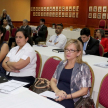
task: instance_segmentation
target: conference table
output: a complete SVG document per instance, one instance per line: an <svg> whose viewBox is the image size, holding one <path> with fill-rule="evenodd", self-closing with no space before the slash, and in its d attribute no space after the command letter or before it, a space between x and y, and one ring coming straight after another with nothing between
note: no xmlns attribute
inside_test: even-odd
<svg viewBox="0 0 108 108"><path fill-rule="evenodd" d="M80 31L81 29L80 28L76 29L73 29L72 31L68 28L64 29L63 28L62 34L64 34L66 36L67 40L72 39L78 39L76 38L80 37ZM55 34L55 29L50 28L52 27L47 27L48 33L47 39L48 41L50 37ZM34 33L35 29L36 31L37 26L31 25L29 25Z"/></svg>
<svg viewBox="0 0 108 108"><path fill-rule="evenodd" d="M91 67L93 70L95 78L93 91L92 95L92 99L93 98L95 103L96 103L99 90L100 84L103 78L108 72L108 68L104 68L93 65L96 63L103 62L107 62L108 60L108 58L98 56L90 55L83 55L82 60L83 58L83 61L87 62ZM63 52L59 53L53 52L52 49L59 49L59 48L51 46L45 47L33 45L33 49L39 52L42 58L42 69L43 67L45 62L49 57L54 56L60 57L63 61L64 59L64 54ZM41 71L42 73L42 70Z"/></svg>
<svg viewBox="0 0 108 108"><path fill-rule="evenodd" d="M65 108L65 107L57 103L50 100L35 93L26 88L22 87L18 88L17 90L15 90L9 94L5 94L0 92L0 108Z"/></svg>

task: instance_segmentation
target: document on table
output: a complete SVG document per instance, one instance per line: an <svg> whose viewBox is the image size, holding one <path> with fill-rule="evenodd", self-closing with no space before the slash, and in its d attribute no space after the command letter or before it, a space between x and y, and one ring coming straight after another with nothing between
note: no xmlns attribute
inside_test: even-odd
<svg viewBox="0 0 108 108"><path fill-rule="evenodd" d="M4 93L8 93L7 94L19 88L20 87L27 85L28 83L14 80L10 80L10 81L0 84L0 92Z"/></svg>
<svg viewBox="0 0 108 108"><path fill-rule="evenodd" d="M101 63L96 63L93 65L105 68L108 68L108 62L99 62Z"/></svg>
<svg viewBox="0 0 108 108"><path fill-rule="evenodd" d="M65 107L51 100L41 96L36 93L33 92L29 90L27 90L18 94L12 95L13 94L8 94L1 98L0 99L0 108L65 108Z"/></svg>
<svg viewBox="0 0 108 108"><path fill-rule="evenodd" d="M48 91L46 91L39 94L39 95L47 97L54 99L58 98L58 96L56 96L54 92Z"/></svg>

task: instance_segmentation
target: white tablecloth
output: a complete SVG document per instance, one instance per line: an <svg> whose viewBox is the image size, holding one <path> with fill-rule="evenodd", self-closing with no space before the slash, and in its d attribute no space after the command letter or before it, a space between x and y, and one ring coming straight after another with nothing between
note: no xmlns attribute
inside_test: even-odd
<svg viewBox="0 0 108 108"><path fill-rule="evenodd" d="M14 92L10 94L6 94L0 93L0 108L63 108L65 107L61 105L48 99L44 97L40 96L37 94L27 89L27 88L22 87L20 88L19 89L14 91Z"/></svg>
<svg viewBox="0 0 108 108"><path fill-rule="evenodd" d="M107 58L91 55L83 55L83 61L86 61L92 68L93 69L95 78L93 91L92 96L92 97L94 100L96 104L97 97L99 90L100 84L102 79L108 72L108 68L103 68L95 66L94 67L94 63L103 62L104 62L108 61L108 59ZM57 48L52 46L46 47L38 47L34 45L33 48L35 50L36 50L41 54L42 58L42 68L44 64L47 59L52 56L57 56L61 58L63 61L64 59L64 54L62 53L58 53L52 52L52 48L53 49Z"/></svg>

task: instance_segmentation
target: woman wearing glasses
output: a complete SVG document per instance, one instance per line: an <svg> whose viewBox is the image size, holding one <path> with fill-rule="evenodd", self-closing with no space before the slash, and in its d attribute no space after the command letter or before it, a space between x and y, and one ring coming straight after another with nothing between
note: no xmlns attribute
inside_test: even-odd
<svg viewBox="0 0 108 108"><path fill-rule="evenodd" d="M83 64L82 57L82 47L81 43L78 40L72 39L68 41L65 46L64 51L65 60L60 62L54 74L52 79L51 80L51 87L52 89L58 97L55 101L64 106L66 107L64 108L74 108L74 103L78 101L81 96L87 97L90 96L89 87L91 87L91 76L89 67L84 63Z"/></svg>

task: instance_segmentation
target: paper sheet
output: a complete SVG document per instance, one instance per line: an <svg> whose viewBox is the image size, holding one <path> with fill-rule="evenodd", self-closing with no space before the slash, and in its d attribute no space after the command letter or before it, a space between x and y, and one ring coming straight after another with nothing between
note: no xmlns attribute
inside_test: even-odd
<svg viewBox="0 0 108 108"><path fill-rule="evenodd" d="M3 83L0 84L0 92L5 93L9 93L19 88L20 87L27 85L28 83L14 80L10 80L10 81Z"/></svg>
<svg viewBox="0 0 108 108"><path fill-rule="evenodd" d="M54 99L58 98L55 94L55 93L50 91L46 91L44 92L39 94L39 95L47 97Z"/></svg>
<svg viewBox="0 0 108 108"><path fill-rule="evenodd" d="M93 65L105 68L108 68L108 62L99 62L101 63L96 63Z"/></svg>

